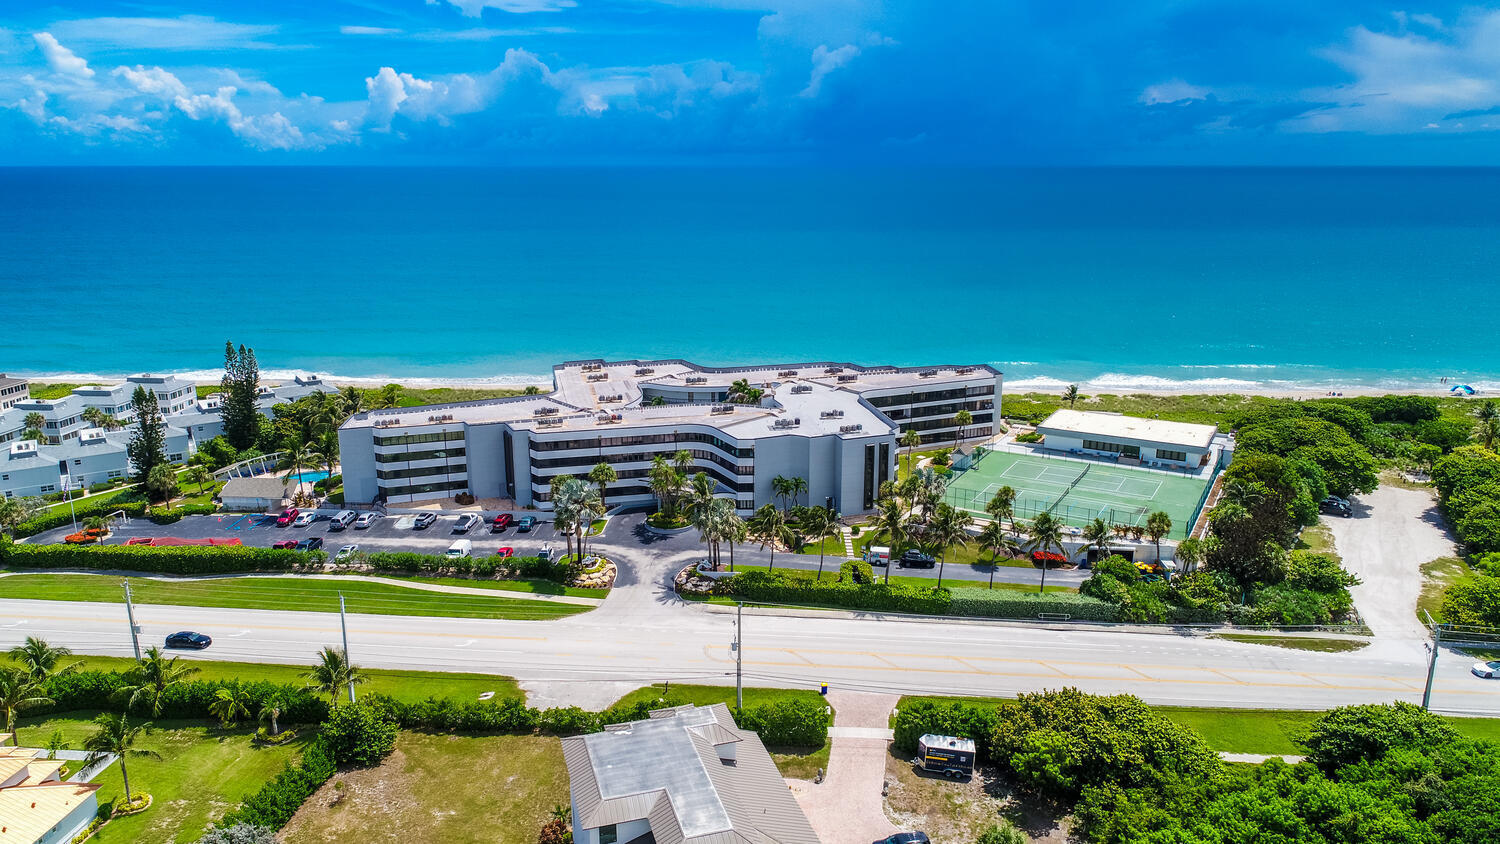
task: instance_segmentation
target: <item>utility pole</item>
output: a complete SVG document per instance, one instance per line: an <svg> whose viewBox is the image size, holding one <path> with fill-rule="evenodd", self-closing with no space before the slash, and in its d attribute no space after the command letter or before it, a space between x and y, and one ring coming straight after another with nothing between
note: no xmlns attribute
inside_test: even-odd
<svg viewBox="0 0 1500 844"><path fill-rule="evenodd" d="M138 638L139 629L136 624L133 615L133 606L131 598L131 590L127 579L123 583L128 622L130 627L134 656L136 660L140 660L141 656Z"/></svg>
<svg viewBox="0 0 1500 844"><path fill-rule="evenodd" d="M1430 700L1435 673L1435 669L1441 642L1441 625L1433 623L1430 614L1426 614L1433 633L1433 642L1428 646L1430 650L1430 656L1425 686L1422 701L1422 709L1430 711Z"/></svg>
<svg viewBox="0 0 1500 844"><path fill-rule="evenodd" d="M743 602L738 602L737 607L736 632L734 647L736 655L736 711L743 711L742 655Z"/></svg>
<svg viewBox="0 0 1500 844"><path fill-rule="evenodd" d="M71 490L71 475L64 475L62 481L64 493L68 500L70 507L70 514L72 521L72 529L75 534L79 531L76 518L76 511Z"/></svg>
<svg viewBox="0 0 1500 844"><path fill-rule="evenodd" d="M351 703L357 702L352 675L352 660L350 659L345 612L345 600L341 591L339 595L340 605L340 619L342 635L344 658L347 667L351 671L351 675L348 684L349 699Z"/></svg>

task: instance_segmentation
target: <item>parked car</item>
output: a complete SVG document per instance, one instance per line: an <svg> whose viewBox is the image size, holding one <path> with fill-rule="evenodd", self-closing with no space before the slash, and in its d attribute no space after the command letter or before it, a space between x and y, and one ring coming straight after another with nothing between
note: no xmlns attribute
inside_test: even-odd
<svg viewBox="0 0 1500 844"><path fill-rule="evenodd" d="M466 533L480 522L480 517L474 514L464 514L458 518L452 531L454 533Z"/></svg>
<svg viewBox="0 0 1500 844"><path fill-rule="evenodd" d="M513 556L514 550L512 547L504 546L506 547L501 547L497 550L496 555L503 558L509 558Z"/></svg>
<svg viewBox="0 0 1500 844"><path fill-rule="evenodd" d="M356 520L354 524L354 529L367 529L382 517L380 514L371 512L360 515Z"/></svg>
<svg viewBox="0 0 1500 844"><path fill-rule="evenodd" d="M463 558L470 557L472 553L473 544L471 540L465 539L461 539L453 542L445 553L445 556L449 558Z"/></svg>
<svg viewBox="0 0 1500 844"><path fill-rule="evenodd" d="M898 561L898 567L923 568L934 568L936 564L935 558L917 549L909 549L902 554Z"/></svg>
<svg viewBox="0 0 1500 844"><path fill-rule="evenodd" d="M289 508L285 510L276 518L275 523L277 527L285 527L291 525L296 519L300 512L298 508Z"/></svg>
<svg viewBox="0 0 1500 844"><path fill-rule="evenodd" d="M499 532L504 530L511 525L513 519L511 514L507 513L502 513L495 516L491 524L491 532Z"/></svg>
<svg viewBox="0 0 1500 844"><path fill-rule="evenodd" d="M339 549L335 556L335 561L349 559L359 552L359 546L356 544L346 544Z"/></svg>
<svg viewBox="0 0 1500 844"><path fill-rule="evenodd" d="M298 540L287 539L273 543L271 547L274 549L294 549L298 544Z"/></svg>
<svg viewBox="0 0 1500 844"><path fill-rule="evenodd" d="M895 834L884 839L878 844L930 844L930 840L924 832L918 831L909 831Z"/></svg>
<svg viewBox="0 0 1500 844"><path fill-rule="evenodd" d="M542 549L538 552L538 557L544 562L551 562L553 557L553 550L550 545L544 545Z"/></svg>
<svg viewBox="0 0 1500 844"><path fill-rule="evenodd" d="M1326 497L1319 502L1319 509L1321 513L1341 516L1347 518L1352 516L1352 504L1346 499L1331 495Z"/></svg>
<svg viewBox="0 0 1500 844"><path fill-rule="evenodd" d="M171 648L195 649L200 650L208 648L213 640L207 635L189 631L181 631L167 636L165 640L165 647Z"/></svg>
<svg viewBox="0 0 1500 844"><path fill-rule="evenodd" d="M310 536L298 541L296 545L296 550L305 551L311 551L320 549L324 545L324 540L318 536Z"/></svg>
<svg viewBox="0 0 1500 844"><path fill-rule="evenodd" d="M1490 661L1477 663L1471 667L1471 672L1480 678L1491 679L1500 678L1500 661Z"/></svg>
<svg viewBox="0 0 1500 844"><path fill-rule="evenodd" d="M357 518L357 514L351 510L343 510L337 512L330 520L329 531L341 531L347 528Z"/></svg>
<svg viewBox="0 0 1500 844"><path fill-rule="evenodd" d="M425 512L417 514L414 524L414 529L425 529L435 523L437 519L437 514L430 512Z"/></svg>
<svg viewBox="0 0 1500 844"><path fill-rule="evenodd" d="M534 528L537 523L537 518L528 515L520 518L517 522L517 532L529 532Z"/></svg>
<svg viewBox="0 0 1500 844"><path fill-rule="evenodd" d="M303 527L311 524L319 518L315 512L301 512L292 523L292 527Z"/></svg>

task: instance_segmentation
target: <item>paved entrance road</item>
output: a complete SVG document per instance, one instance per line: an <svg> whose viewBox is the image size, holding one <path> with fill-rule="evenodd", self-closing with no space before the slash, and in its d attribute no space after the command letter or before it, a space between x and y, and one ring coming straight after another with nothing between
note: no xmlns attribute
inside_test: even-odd
<svg viewBox="0 0 1500 844"><path fill-rule="evenodd" d="M1247 707L1322 708L1360 702L1420 699L1425 667L1420 652L1325 654L1166 634L1038 630L981 624L746 615L744 669L748 685L808 688L823 680L840 690L1001 695L1070 685L1096 693L1130 692L1154 703ZM560 620L536 622L350 615L350 644L355 662L370 667L491 672L513 675L553 703L569 699L597 706L598 689L666 680L733 684L733 616L682 602L670 590L671 577L700 550L676 551L665 541L612 551L622 568L615 590L598 610ZM310 664L320 646L339 642L339 619L335 614L150 606L136 608L144 644L159 643L168 632L191 628L214 636L213 648L186 657ZM0 599L0 647L7 648L34 634L84 654L130 654L123 605ZM1466 672L1471 659L1445 654L1438 667L1435 707L1500 715L1500 682L1475 679Z"/></svg>

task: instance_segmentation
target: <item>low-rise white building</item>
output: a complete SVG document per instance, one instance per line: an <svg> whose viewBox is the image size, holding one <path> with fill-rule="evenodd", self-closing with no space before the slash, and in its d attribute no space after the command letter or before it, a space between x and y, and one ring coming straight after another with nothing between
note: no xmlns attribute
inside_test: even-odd
<svg viewBox="0 0 1500 844"><path fill-rule="evenodd" d="M106 431L96 428L86 428L58 445L39 444L31 440L18 440L6 444L0 456L0 494L5 498L39 496L70 489L86 489L92 485L131 476L134 471L126 451L132 430ZM180 465L190 456L191 448L186 431L166 425L164 433L165 452L169 463Z"/></svg>
<svg viewBox="0 0 1500 844"><path fill-rule="evenodd" d="M29 384L28 379L8 376L4 373L0 373L0 412L6 411L20 401L29 397Z"/></svg>
<svg viewBox="0 0 1500 844"><path fill-rule="evenodd" d="M1045 450L1061 452L1115 456L1123 463L1183 468L1198 468L1210 462L1217 430L1215 426L1136 417L1113 413L1059 409L1037 426L1037 432L1043 435Z"/></svg>
<svg viewBox="0 0 1500 844"><path fill-rule="evenodd" d="M97 792L102 786L94 783L65 782L60 777L65 761L44 759L40 750L8 746L9 736L0 737L0 841L22 844L67 844L84 831L99 812Z"/></svg>
<svg viewBox="0 0 1500 844"><path fill-rule="evenodd" d="M185 409L172 415L167 421L171 425L182 428L188 432L196 447L223 434L223 421L221 413L223 394L215 393L196 400ZM300 375L295 377L292 383L271 387L261 387L257 401L257 408L261 416L272 418L274 405L294 401L317 392L332 392L333 388L327 385L316 376Z"/></svg>

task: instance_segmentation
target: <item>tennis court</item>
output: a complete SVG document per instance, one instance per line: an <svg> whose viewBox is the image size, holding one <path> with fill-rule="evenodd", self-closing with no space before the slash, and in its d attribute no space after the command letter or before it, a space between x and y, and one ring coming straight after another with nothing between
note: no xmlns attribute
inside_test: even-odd
<svg viewBox="0 0 1500 844"><path fill-rule="evenodd" d="M1160 510L1169 514L1174 525L1168 538L1181 538L1191 527L1208 487L1209 479L1087 461L1068 460L1006 451L985 451L976 464L951 478L946 497L951 505L980 514L998 489L1007 485L1016 491L1014 514L1018 520L1028 520L1045 511L1069 525L1082 527L1099 517L1111 525L1143 526L1150 513Z"/></svg>

